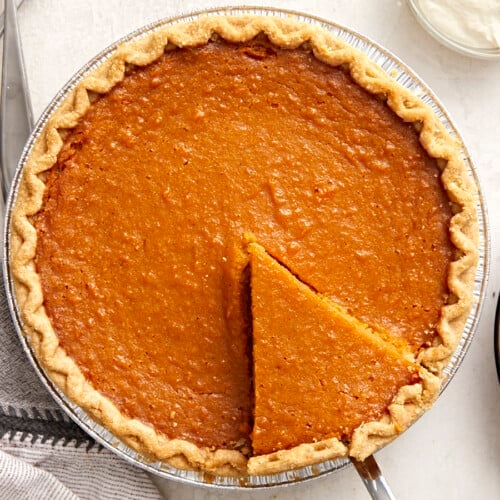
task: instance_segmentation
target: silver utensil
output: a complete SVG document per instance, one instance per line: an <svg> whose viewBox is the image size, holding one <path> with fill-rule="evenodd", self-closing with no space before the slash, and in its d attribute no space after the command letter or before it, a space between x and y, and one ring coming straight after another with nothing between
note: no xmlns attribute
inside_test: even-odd
<svg viewBox="0 0 500 500"><path fill-rule="evenodd" d="M3 35L4 31L4 12L5 11L1 10L0 17L0 37ZM18 9L24 0L17 0L15 2Z"/></svg>
<svg viewBox="0 0 500 500"><path fill-rule="evenodd" d="M352 458L351 460L370 495L373 500L396 500L390 488L382 474L373 455L371 455L363 461L358 461Z"/></svg>
<svg viewBox="0 0 500 500"><path fill-rule="evenodd" d="M23 60L17 20L17 10L14 0L5 0L5 21L3 55L2 87L0 115L0 153L2 180L2 188L3 200L5 201L19 160L23 149L33 127L33 116L26 78Z"/></svg>
<svg viewBox="0 0 500 500"><path fill-rule="evenodd" d="M500 296L499 296L496 309L494 329L494 344L495 360L497 372L498 380L500 384Z"/></svg>

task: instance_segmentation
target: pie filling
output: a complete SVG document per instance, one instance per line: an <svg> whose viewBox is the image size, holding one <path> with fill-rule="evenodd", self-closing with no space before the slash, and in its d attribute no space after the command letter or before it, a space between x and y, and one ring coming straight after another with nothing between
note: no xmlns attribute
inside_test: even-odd
<svg viewBox="0 0 500 500"><path fill-rule="evenodd" d="M354 430L366 421L376 421L381 418L401 387L420 382L418 366L407 360L407 356L329 299L318 294L295 277L292 273L266 253L262 246L250 244L252 277L251 282L253 327L255 403L252 439L254 453L261 455L295 447L303 443L321 441L333 437L349 442Z"/></svg>
<svg viewBox="0 0 500 500"><path fill-rule="evenodd" d="M416 367L401 354L406 349L413 355L437 339L436 326L448 297L447 275L454 248L447 233L452 213L436 161L425 152L413 125L402 121L387 105L356 84L345 70L319 62L308 49L285 50L260 37L246 43L234 44L218 40L199 47L168 50L155 62L143 68L130 67L125 78L104 95L98 96L76 127L68 131L55 165L48 171L42 209L32 218L38 234L35 261L43 293L45 310L61 345L96 390L111 400L124 415L145 422L167 438L179 438L209 449L233 449L260 454L334 436L347 441L358 424L382 417L400 387L420 381ZM265 254L252 253L251 279L244 235L249 232L282 266ZM252 311L248 291L249 279L252 283ZM251 383L255 364L255 389Z"/></svg>

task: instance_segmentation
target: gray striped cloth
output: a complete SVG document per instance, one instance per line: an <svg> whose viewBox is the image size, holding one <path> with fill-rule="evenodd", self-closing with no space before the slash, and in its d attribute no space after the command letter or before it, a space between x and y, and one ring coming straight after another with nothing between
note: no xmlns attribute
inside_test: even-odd
<svg viewBox="0 0 500 500"><path fill-rule="evenodd" d="M89 437L60 410L37 377L25 355L12 323L3 287L0 285L0 496L1 500L76 499L161 499L160 494L145 472L128 464Z"/></svg>

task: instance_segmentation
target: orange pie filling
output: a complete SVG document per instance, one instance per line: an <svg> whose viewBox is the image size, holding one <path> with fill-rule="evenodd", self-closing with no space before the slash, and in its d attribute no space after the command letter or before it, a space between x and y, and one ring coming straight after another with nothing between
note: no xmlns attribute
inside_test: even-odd
<svg viewBox="0 0 500 500"><path fill-rule="evenodd" d="M317 294L266 253L262 247L251 244L251 281L254 355L255 421L252 436L253 449L256 454L262 455L333 437L349 441L355 429L365 422L379 420L401 387L419 382L418 367L409 361L391 344L384 341L369 328L328 299Z"/></svg>
<svg viewBox="0 0 500 500"><path fill-rule="evenodd" d="M158 60L142 68L130 67L124 80L97 98L76 127L68 131L55 166L48 171L42 209L32 218L38 234L35 261L42 288L45 310L61 345L91 383L125 415L148 424L160 434L211 449L237 449L246 455L267 453L333 437L348 444L356 427L384 416L401 386L421 383L418 367L408 360L436 340L441 308L448 302L448 268L454 249L447 231L452 213L437 163L424 151L414 126L401 120L387 105L356 84L345 70L319 62L307 49L285 50L260 37L242 45L215 40L200 47L168 50ZM252 233L269 254L252 249L250 271L244 233Z"/></svg>

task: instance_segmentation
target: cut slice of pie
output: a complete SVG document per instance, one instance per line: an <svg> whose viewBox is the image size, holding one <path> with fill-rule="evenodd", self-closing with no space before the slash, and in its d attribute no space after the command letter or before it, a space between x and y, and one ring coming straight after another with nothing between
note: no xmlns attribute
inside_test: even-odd
<svg viewBox="0 0 500 500"><path fill-rule="evenodd" d="M273 468L281 469L283 459L291 469L298 464L313 463L347 454L346 444L350 443L354 430L367 422L380 420L402 387L417 384L422 380L420 368L411 361L408 353L395 347L338 305L309 287L271 256L258 243L250 243L251 289L252 308L255 403L252 440L255 457L250 459L249 470ZM305 447L302 443L314 443ZM303 456L309 453L309 460Z"/></svg>

